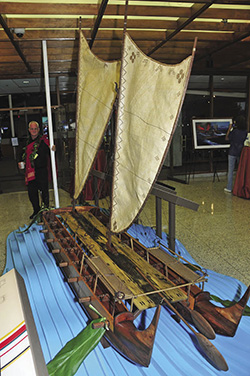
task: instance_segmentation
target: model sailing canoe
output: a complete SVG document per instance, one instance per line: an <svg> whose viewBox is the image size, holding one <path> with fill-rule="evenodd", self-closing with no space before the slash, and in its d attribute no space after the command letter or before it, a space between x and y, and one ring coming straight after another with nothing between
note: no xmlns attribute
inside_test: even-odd
<svg viewBox="0 0 250 376"><path fill-rule="evenodd" d="M145 366L149 366L161 305L168 305L172 310L177 303L187 307L192 300L185 288L199 282L203 282L205 277L197 276L194 272L194 278L188 283L177 283L166 277L152 265L141 257L146 248L137 246L140 251L136 252L123 241L113 234L110 248L105 234L106 228L102 222L103 216L98 208L88 207L77 207L73 213L71 208L57 209L43 213L46 240L67 280L79 301L91 319L97 318L98 314L106 318L106 324L109 329L105 334L106 340L120 353L134 363ZM201 346L212 363L219 369L227 370L227 365L223 357L213 345L204 337L189 326L194 333ZM143 310L152 308L157 307L151 323L147 329L139 331L134 321Z"/></svg>
<svg viewBox="0 0 250 376"><path fill-rule="evenodd" d="M47 240L76 296L91 319L96 318L96 314L106 317L108 330L105 336L108 342L119 352L134 363L149 366L161 306L164 302L170 305L189 299L185 292L159 272L110 233L109 226L105 227L86 207L81 210L61 210L44 213L43 217ZM115 170L111 201L111 231L120 232L129 226L138 214L151 190L163 163L173 135L189 78L194 54L179 64L170 66L158 63L146 57L137 47L126 33L121 68L115 160ZM117 65L109 66L104 62L99 63L91 54L81 35L81 41L78 82L76 152L75 199L86 182L88 172L94 159L114 102L114 89L117 85L115 74ZM156 307L152 322L146 330L138 330L133 322L141 311ZM209 349L208 356L218 368L226 370L227 366L225 360L209 341L204 338L200 342ZM91 111L86 113L82 106L88 106L86 99L90 99ZM101 79L97 83L94 70L99 71ZM80 68L84 58L84 69ZM101 85L106 85L108 89L102 89ZM98 113L98 121L94 118Z"/></svg>

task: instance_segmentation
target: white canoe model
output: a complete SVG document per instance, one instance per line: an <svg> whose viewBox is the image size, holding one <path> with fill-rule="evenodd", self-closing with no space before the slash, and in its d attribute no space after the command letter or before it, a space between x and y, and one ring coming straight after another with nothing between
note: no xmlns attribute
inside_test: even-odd
<svg viewBox="0 0 250 376"><path fill-rule="evenodd" d="M47 368L44 359L34 321L28 298L24 282L22 278L14 268L12 270L0 277L0 366L0 372L1 376L11 376L20 375L31 376L35 375L44 376L48 375Z"/></svg>

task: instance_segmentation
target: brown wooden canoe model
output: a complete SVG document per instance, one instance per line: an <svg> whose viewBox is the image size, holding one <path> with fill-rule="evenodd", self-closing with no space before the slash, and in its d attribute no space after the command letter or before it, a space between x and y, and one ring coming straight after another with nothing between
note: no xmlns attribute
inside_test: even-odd
<svg viewBox="0 0 250 376"><path fill-rule="evenodd" d="M187 295L189 299L172 304L177 310L186 320L190 322L202 333L209 339L215 338L214 332L221 335L233 337L235 334L250 295L250 285L240 300L231 306L225 308L217 306L210 302L211 299L209 291L203 291L207 275L202 269L197 268L172 250L168 249L172 255L169 254L160 247L150 248L144 247L141 243L126 232L120 234L120 241L125 242L137 253L169 279L176 285L180 287ZM96 207L95 214L101 221L107 225L108 218ZM195 272L191 269L196 269L198 273ZM183 259L184 263L180 262L180 259ZM201 284L201 288L197 286Z"/></svg>
<svg viewBox="0 0 250 376"><path fill-rule="evenodd" d="M149 366L159 317L161 305L167 306L192 330L203 352L207 350L206 355L217 368L226 371L228 367L223 357L207 338L190 327L189 322L209 338L215 338L213 329L218 332L228 333L235 333L249 294L249 290L245 295L243 300L236 304L236 309L221 309L231 313L223 316L219 332L220 315L217 307L207 300L208 294L195 284L204 284L206 277L205 273L196 273L181 263L178 259L159 249L147 249L125 232L119 238L113 234L111 238L111 246L108 245L107 236L106 218L98 208L88 207L79 207L74 211L70 208L50 210L43 213L43 221L45 238L58 264L80 303L90 319L95 319L100 315L106 318L106 330L105 338L118 352L134 363L144 366ZM145 309L155 309L152 321L146 330L138 330L134 323L135 318ZM213 307L208 315L208 305ZM228 321L234 323L227 326ZM230 321L230 315L235 318Z"/></svg>

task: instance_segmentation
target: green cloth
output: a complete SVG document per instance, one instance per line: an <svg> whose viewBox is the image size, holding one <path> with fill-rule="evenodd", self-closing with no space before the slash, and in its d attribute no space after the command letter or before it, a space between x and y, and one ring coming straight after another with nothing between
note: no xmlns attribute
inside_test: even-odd
<svg viewBox="0 0 250 376"><path fill-rule="evenodd" d="M107 329L103 328L93 329L92 326L93 323L98 323L106 320L105 318L101 318L92 321L89 325L85 328L74 338L67 343L47 365L48 372L50 376L74 376L80 366L89 353L94 349L101 339Z"/></svg>

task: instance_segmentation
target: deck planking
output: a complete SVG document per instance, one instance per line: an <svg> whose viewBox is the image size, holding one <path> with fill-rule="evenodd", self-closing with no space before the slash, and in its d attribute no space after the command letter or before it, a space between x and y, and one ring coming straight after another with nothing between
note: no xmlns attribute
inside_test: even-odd
<svg viewBox="0 0 250 376"><path fill-rule="evenodd" d="M146 309L163 303L165 299L172 302L175 302L188 299L185 293L149 264L134 252L131 252L131 248L125 244L121 243L117 236L111 235L112 248L116 250L113 253L107 246L107 228L90 212L82 211L75 219L70 212L62 214L63 219L73 232L77 233L79 238L91 253L96 257L100 257L107 264L110 269L126 286L133 294L133 302L138 309ZM157 291L160 293L153 293Z"/></svg>

